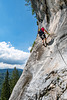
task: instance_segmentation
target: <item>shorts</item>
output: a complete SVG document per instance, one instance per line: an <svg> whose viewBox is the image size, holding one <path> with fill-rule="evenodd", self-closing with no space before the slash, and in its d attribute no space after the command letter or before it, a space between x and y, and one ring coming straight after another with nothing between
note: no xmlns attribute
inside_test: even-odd
<svg viewBox="0 0 67 100"><path fill-rule="evenodd" d="M44 34L41 35L43 36L40 36L42 40L46 38L46 35Z"/></svg>

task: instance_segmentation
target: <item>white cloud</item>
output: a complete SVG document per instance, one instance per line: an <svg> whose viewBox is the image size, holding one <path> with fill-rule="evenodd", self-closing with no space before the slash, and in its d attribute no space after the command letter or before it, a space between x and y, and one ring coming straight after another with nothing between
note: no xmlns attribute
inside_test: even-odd
<svg viewBox="0 0 67 100"><path fill-rule="evenodd" d="M24 69L25 64L21 65L13 64L15 65L8 64L1 62L0 65L0 69L2 69L6 68L4 69L9 68L14 68L15 67L20 69Z"/></svg>
<svg viewBox="0 0 67 100"><path fill-rule="evenodd" d="M7 64L12 65L10 66L15 65L20 66L25 64L30 54L31 53L26 52L16 49L12 46L10 42L6 43L7 42L0 42L0 58L1 66L0 67L4 65L5 67L4 63Z"/></svg>
<svg viewBox="0 0 67 100"><path fill-rule="evenodd" d="M29 47L28 50L30 51L32 47Z"/></svg>

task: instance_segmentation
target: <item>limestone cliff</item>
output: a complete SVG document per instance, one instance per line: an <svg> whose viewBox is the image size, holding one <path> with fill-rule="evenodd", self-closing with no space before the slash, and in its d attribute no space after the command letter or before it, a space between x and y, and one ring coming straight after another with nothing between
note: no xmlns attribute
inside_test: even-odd
<svg viewBox="0 0 67 100"><path fill-rule="evenodd" d="M67 100L67 0L31 0L31 3L34 10L35 10L38 21L38 27L42 27L40 26L46 27L44 28L48 30L51 35L47 40L48 44L48 46L46 47L43 46L40 38L37 34L37 37L35 41L35 45L34 46L31 54L24 69L23 73L20 78L15 87L9 100Z"/></svg>

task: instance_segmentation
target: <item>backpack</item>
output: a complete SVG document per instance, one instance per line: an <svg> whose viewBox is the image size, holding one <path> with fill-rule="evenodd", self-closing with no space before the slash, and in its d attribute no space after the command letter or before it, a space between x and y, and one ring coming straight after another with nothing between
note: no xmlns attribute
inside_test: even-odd
<svg viewBox="0 0 67 100"><path fill-rule="evenodd" d="M40 28L38 32L39 36L42 36L44 33Z"/></svg>

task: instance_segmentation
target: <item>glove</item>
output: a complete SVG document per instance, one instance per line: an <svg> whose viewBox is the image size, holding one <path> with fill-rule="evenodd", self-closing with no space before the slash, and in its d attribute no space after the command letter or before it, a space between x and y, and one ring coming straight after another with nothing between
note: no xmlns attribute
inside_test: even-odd
<svg viewBox="0 0 67 100"><path fill-rule="evenodd" d="M50 33L47 34L50 35Z"/></svg>

